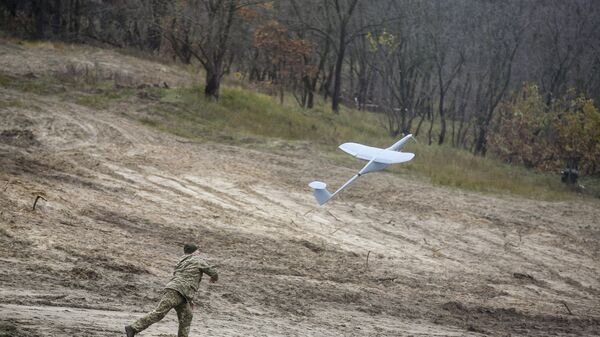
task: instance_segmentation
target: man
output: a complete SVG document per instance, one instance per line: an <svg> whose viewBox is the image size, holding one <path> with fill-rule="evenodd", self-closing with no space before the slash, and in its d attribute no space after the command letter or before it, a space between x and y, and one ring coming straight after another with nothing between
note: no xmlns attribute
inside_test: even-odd
<svg viewBox="0 0 600 337"><path fill-rule="evenodd" d="M198 289L203 274L209 274L211 283L218 281L218 275L214 268L210 266L199 256L197 246L193 244L184 244L184 256L182 256L176 266L171 279L165 287L160 301L155 309L131 325L126 326L125 330L127 337L133 337L151 325L159 321L173 308L176 310L179 322L178 337L186 337L188 336L193 314L193 299Z"/></svg>

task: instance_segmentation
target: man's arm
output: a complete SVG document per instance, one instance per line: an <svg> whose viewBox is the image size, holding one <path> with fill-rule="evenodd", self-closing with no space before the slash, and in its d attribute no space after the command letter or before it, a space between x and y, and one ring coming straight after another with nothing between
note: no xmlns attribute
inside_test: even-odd
<svg viewBox="0 0 600 337"><path fill-rule="evenodd" d="M209 266L202 268L201 269L203 273L205 273L210 276L210 282L213 283L218 281L218 274L215 268L216 266L216 265L214 266Z"/></svg>

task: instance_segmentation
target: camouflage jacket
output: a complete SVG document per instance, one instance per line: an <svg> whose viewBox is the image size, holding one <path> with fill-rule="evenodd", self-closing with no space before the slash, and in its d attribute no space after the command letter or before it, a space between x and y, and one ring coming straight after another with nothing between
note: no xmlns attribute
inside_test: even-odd
<svg viewBox="0 0 600 337"><path fill-rule="evenodd" d="M205 261L198 256L194 255L183 255L180 259L176 266L171 279L164 288L172 289L177 291L188 300L188 302L192 303L199 286L203 274L205 273L212 277L218 277L216 271Z"/></svg>

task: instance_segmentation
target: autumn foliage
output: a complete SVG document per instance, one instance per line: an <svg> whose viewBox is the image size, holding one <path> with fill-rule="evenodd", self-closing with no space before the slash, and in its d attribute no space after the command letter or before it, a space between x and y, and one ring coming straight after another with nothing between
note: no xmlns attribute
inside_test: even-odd
<svg viewBox="0 0 600 337"><path fill-rule="evenodd" d="M267 70L272 81L282 86L288 86L298 82L305 77L313 77L316 70L308 61L313 51L313 45L306 40L291 37L286 27L277 21L271 20L257 27L255 34L255 45L258 49L263 59L263 65Z"/></svg>
<svg viewBox="0 0 600 337"><path fill-rule="evenodd" d="M546 100L535 85L525 85L513 98L499 107L499 117L494 125L494 129L489 138L490 148L494 153L506 161L544 170L558 170L568 166L579 169L582 174L595 174L600 173L600 113L592 100L578 95L573 92L569 92L563 97L554 100L550 105L546 104Z"/></svg>

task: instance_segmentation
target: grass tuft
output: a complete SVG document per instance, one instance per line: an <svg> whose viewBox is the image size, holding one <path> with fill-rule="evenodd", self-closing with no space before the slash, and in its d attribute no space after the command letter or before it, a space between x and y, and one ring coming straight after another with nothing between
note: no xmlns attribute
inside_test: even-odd
<svg viewBox="0 0 600 337"><path fill-rule="evenodd" d="M411 144L406 147L405 151L413 151L416 155L415 159L405 165L403 169L428 177L432 183L476 191L521 195L531 199L551 200L562 200L570 196L568 188L560 182L559 177L530 170L517 166L512 166L493 159L476 156L466 151L457 149L447 146L430 146L419 144Z"/></svg>

